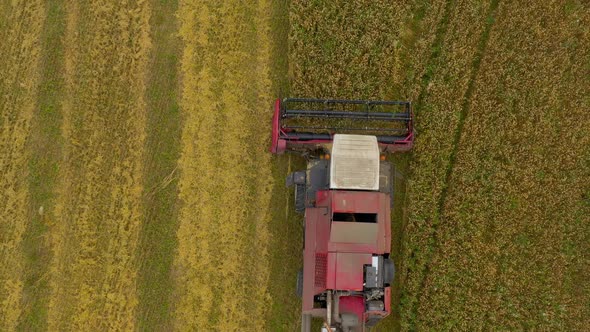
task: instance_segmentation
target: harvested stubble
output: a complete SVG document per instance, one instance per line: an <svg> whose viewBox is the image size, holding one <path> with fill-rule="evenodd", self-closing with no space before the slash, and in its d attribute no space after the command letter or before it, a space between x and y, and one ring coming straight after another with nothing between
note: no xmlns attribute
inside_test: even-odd
<svg viewBox="0 0 590 332"><path fill-rule="evenodd" d="M272 11L269 2L231 4L226 2L181 1L179 8L180 35L185 45L181 62L183 85L181 104L184 119L181 146L179 189L181 208L179 212L178 248L174 263L176 288L173 322L177 329L239 331L265 330L265 319L271 298L267 290L269 271L268 245L270 240L268 230L272 180L270 172L270 155L267 150L269 136L268 127L272 114L269 108L274 98L270 94L270 56L269 15Z"/></svg>
<svg viewBox="0 0 590 332"><path fill-rule="evenodd" d="M0 186L0 279L0 330L7 331L15 330L23 309L22 302L24 259L22 245L23 235L27 226L28 204L28 185L26 172L28 159L26 145L30 132L30 124L35 105L39 77L38 70L40 55L39 40L43 23L43 4L39 1L13 1L12 3L4 2L0 7L0 35L2 39L0 46Z"/></svg>
<svg viewBox="0 0 590 332"><path fill-rule="evenodd" d="M531 2L527 5L501 3L471 99L467 117L438 230L439 246L433 257L429 274L425 280L418 313L420 329L440 328L468 330L492 327L505 330L524 329L583 330L590 325L590 288L585 280L589 272L590 208L588 201L590 177L590 99L590 56L589 9L583 5L571 3L565 6L557 2Z"/></svg>
<svg viewBox="0 0 590 332"><path fill-rule="evenodd" d="M53 254L49 272L51 290L47 321L50 330L130 330L134 327L137 299L135 288L137 270L136 249L141 218L142 170L145 119L144 84L147 54L150 46L148 34L149 8L147 2L123 2L95 1L88 3L68 3L65 51L66 92L63 102L63 134L65 142L64 162L60 172L60 181L55 215L60 219L53 221L49 232Z"/></svg>

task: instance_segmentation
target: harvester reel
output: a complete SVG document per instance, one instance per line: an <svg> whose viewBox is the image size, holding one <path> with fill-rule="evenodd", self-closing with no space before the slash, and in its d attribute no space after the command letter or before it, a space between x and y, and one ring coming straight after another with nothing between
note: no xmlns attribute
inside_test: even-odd
<svg viewBox="0 0 590 332"><path fill-rule="evenodd" d="M381 152L402 152L411 150L414 138L413 117L411 103L407 101L378 101L298 98L276 99L273 121L271 152L278 154L286 152L299 152L306 158L313 157L318 151L325 150L333 140L334 134L345 134L372 135L376 136Z"/></svg>

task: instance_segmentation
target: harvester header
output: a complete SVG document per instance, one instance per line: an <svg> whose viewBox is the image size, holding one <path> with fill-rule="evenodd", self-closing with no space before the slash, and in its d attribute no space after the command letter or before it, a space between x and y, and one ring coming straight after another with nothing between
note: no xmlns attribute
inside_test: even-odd
<svg viewBox="0 0 590 332"><path fill-rule="evenodd" d="M377 101L297 98L276 99L273 121L271 153L281 154L287 151L305 151L314 150L331 143L335 134L348 134L369 135L376 136L381 152L401 152L408 151L412 148L414 135L411 103L407 101Z"/></svg>

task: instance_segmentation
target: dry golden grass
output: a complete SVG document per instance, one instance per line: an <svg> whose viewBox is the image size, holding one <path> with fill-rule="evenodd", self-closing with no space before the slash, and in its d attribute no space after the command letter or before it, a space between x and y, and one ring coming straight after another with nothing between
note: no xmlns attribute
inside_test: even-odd
<svg viewBox="0 0 590 332"><path fill-rule="evenodd" d="M590 8L582 1L533 1L495 5L496 1L354 1L330 2L292 1L288 13L290 21L289 52L291 95L309 97L408 99L416 106L418 135L412 161L403 243L401 254L394 253L401 282L401 306L379 328L383 330L487 330L583 330L590 326L590 287L586 281L590 264L590 98ZM271 16L276 14L270 1L236 3L181 1L177 14L184 44L181 65L183 126L178 174L181 206L173 273L172 323L177 330L253 331L296 328L298 299L291 297L294 277L282 279L299 258L274 257L282 253L300 257L292 210L273 207L274 195L282 193L282 172L267 152L272 100L272 48ZM49 229L47 238L52 257L49 268L50 297L46 323L49 330L136 330L137 308L138 241L143 216L146 113L146 83L150 48L149 1L103 2L68 2L62 132L65 142L55 209L45 206ZM28 195L26 143L37 99L39 43L45 10L39 1L3 1L0 10L0 108L0 263L0 330L17 330L28 302L22 291L27 282L22 240L31 210ZM277 230L290 230L294 233L277 234Z"/></svg>
<svg viewBox="0 0 590 332"><path fill-rule="evenodd" d="M22 247L23 235L27 226L28 204L28 185L26 172L28 159L26 144L30 131L30 122L35 106L39 76L38 69L40 54L39 41L44 18L43 2L38 1L15 1L2 4L0 20L0 33L3 37L0 47L0 211L0 330L7 331L15 330L22 311L22 301L24 258Z"/></svg>
<svg viewBox="0 0 590 332"><path fill-rule="evenodd" d="M133 330L137 300L135 288L137 268L136 251L138 233L141 220L142 168L145 122L144 84L147 54L150 47L148 32L149 6L144 1L116 3L101 1L85 4L69 3L67 9L66 52L66 81L63 114L63 133L65 141L65 158L60 171L61 183L59 187L55 214L58 219L52 221L49 233L53 258L50 264L50 280L51 296L48 311L48 326L50 330Z"/></svg>
<svg viewBox="0 0 590 332"><path fill-rule="evenodd" d="M272 183L270 171L270 156L266 149L269 137L268 124L272 115L271 109L270 80L269 2L239 4L184 1L179 5L180 33L185 44L182 61L183 88L181 106L184 118L179 186L181 209L179 214L178 249L175 261L176 289L174 319L176 329L243 331L264 330L264 319L270 297L266 288L269 274L268 251L269 235L268 231L270 195Z"/></svg>

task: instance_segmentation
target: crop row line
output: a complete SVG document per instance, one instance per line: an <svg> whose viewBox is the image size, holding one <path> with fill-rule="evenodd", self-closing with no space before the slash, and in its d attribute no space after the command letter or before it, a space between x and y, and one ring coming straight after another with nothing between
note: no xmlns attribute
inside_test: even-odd
<svg viewBox="0 0 590 332"><path fill-rule="evenodd" d="M448 192L450 180L452 176L457 157L457 152L459 147L465 120L468 115L470 102L481 62L485 54L487 44L494 21L494 16L499 4L499 0L493 0L490 4L487 15L488 19L480 39L472 65L473 69L469 78L468 85L463 100L459 116L459 120L453 136L453 142L450 156L446 171L442 190L437 205L437 217L433 219L432 230L432 235L427 249L428 253L420 283L419 292L422 293L429 275L433 256L438 247L439 240L437 231L440 224L445 203ZM413 313L411 317L416 317L420 304L420 296L413 308ZM433 53L438 53L438 47ZM422 101L422 95L419 101ZM430 76L427 73L426 77Z"/></svg>
<svg viewBox="0 0 590 332"><path fill-rule="evenodd" d="M431 51L425 63L424 70L420 78L419 89L417 100L414 106L414 112L417 119L419 120L424 100L427 94L427 88L432 78L435 65L439 59L440 53L444 38L448 28L450 15L456 2L454 1L448 1L445 5L442 16L437 25L434 39L430 47ZM411 27L414 30L420 26L420 22L424 17L424 12L429 9L421 3L415 11L416 20L412 22ZM400 240L400 252L403 253L406 240L406 228L408 223L407 216L404 214L400 231L399 242ZM415 326L414 318L419 304L415 303L411 310L411 315L406 317L408 325L412 331ZM407 192L404 195L404 200L403 204L410 204ZM409 269L405 269L406 274L402 280L408 280ZM414 158L412 153L406 163L411 164ZM405 264L404 256L400 255L403 260L399 263ZM405 80L406 85L411 83L406 80Z"/></svg>
<svg viewBox="0 0 590 332"><path fill-rule="evenodd" d="M47 324L47 314L46 307L49 300L48 281L48 267L50 259L50 250L47 238L47 226L55 217L53 211L55 200L54 186L57 182L59 163L61 157L62 139L60 130L61 120L61 95L63 91L64 80L63 73L63 38L65 30L65 16L62 1L54 1L47 4L43 29L40 37L41 51L39 92L36 109L31 122L32 128L27 148L30 152L29 163L29 200L28 219L30 220L23 238L23 249L25 256L25 283L23 291L25 302L21 319L18 329L23 330L38 330Z"/></svg>
<svg viewBox="0 0 590 332"><path fill-rule="evenodd" d="M441 50L443 45L443 41L448 29L450 19L450 15L456 3L456 0L451 0L446 3L443 16L437 28L432 46L432 51L426 63L426 67L421 79L420 90L414 110L418 116L422 108L424 99L427 94L427 88L433 76L435 66L441 54Z"/></svg>
<svg viewBox="0 0 590 332"><path fill-rule="evenodd" d="M148 30L149 5L144 2L110 3L106 1L86 4L68 3L65 47L66 91L63 106L64 167L60 169L59 199L56 205L56 222L50 229L53 253L50 269L50 282L51 294L48 309L48 325L50 330L77 329L101 329L124 330L133 328L137 297L135 286L137 278L136 250L142 214L141 199L143 184L142 166L145 131L145 72L150 44Z"/></svg>
<svg viewBox="0 0 590 332"><path fill-rule="evenodd" d="M425 70L420 79L420 84L419 93L414 108L415 115L418 120L423 107L423 103L427 93L427 88L433 76L435 65L439 59L440 53L449 24L450 19L450 15L455 5L456 1L448 1L444 7L442 17L436 29L434 40L431 47L431 52L425 66ZM407 324L410 330L416 330L416 317L419 306L419 302L415 302L411 308ZM404 218L401 229L400 242L401 242L400 249L403 254L404 251L405 238L406 232L406 228L408 221ZM406 274L403 280L408 280L409 269L405 269ZM419 291L423 290L423 279L420 283ZM414 159L412 154L408 163L412 163ZM404 203L408 204L408 199L404 199ZM419 11L424 9L418 8Z"/></svg>
<svg viewBox="0 0 590 332"><path fill-rule="evenodd" d="M427 94L427 87L432 77L432 73L434 65L438 60L443 41L443 36L445 35L448 28L450 14L455 3L455 0L447 2L443 11L443 16L438 24L436 31L434 40L431 48L432 50L426 62L426 70L423 74L420 80L420 91L416 102L413 107L415 116L419 119L419 114L422 108L424 98ZM403 253L404 245L404 234L406 233L407 219L405 217L401 228L400 243L401 241L400 249ZM424 14L421 12L428 10L422 6L419 6L416 10L416 15L418 16L418 20L421 20ZM414 29L420 24L416 21L412 23L412 28ZM411 154L408 163L409 165L413 160L413 154ZM406 197L404 200L404 205L408 202Z"/></svg>
<svg viewBox="0 0 590 332"><path fill-rule="evenodd" d="M43 3L39 1L14 1L0 5L0 35L2 42L0 46L0 116L0 189L0 277L0 330L12 331L18 329L18 324L25 311L26 302L23 291L27 280L25 254L23 250L23 242L28 223L29 197L27 175L28 157L27 144L31 131L31 120L33 116L38 88L38 70L40 51L38 40L41 33L43 22Z"/></svg>
<svg viewBox="0 0 590 332"><path fill-rule="evenodd" d="M170 312L173 301L172 296L173 280L171 271L176 245L176 232L178 225L178 213L177 184L178 180L177 163L180 152L180 137L181 117L178 102L179 89L178 74L179 62L177 56L180 52L179 38L175 36L177 30L175 13L178 7L178 1L161 2L151 0L152 8L150 19L150 33L153 45L149 61L150 65L146 89L147 124L144 161L143 214L139 237L139 244L137 249L138 271L137 289L138 293L138 305L136 315L136 322L139 330L169 330L171 324Z"/></svg>

